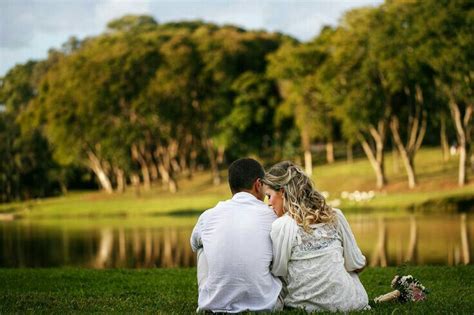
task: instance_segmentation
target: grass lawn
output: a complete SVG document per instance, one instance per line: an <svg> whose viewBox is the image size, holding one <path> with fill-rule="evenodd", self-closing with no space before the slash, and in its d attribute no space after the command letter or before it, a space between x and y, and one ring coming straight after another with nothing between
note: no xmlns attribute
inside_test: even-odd
<svg viewBox="0 0 474 315"><path fill-rule="evenodd" d="M131 189L123 194L108 195L102 192L71 192L65 196L4 204L0 204L0 213L10 213L29 218L78 218L137 217L166 214L197 214L208 208L213 207L218 201L230 198L230 192L225 179L221 185L212 186L210 173L197 173L192 180L184 179L179 180L180 191L175 194L163 191L160 187L154 187L151 191L138 194ZM343 200L340 206L344 211L393 211L417 209L428 203L429 207L437 211L443 211L451 209L444 201L469 196L474 200L474 181L462 188L457 187L457 159L454 158L447 162L443 162L440 150L436 148L424 148L416 155L416 164L419 182L419 186L412 190L408 189L405 175L402 164L399 170L395 170L392 154L387 154L386 167L389 184L381 191L375 191L376 196L373 200L359 203ZM339 198L343 191L351 192L356 190L363 191L375 190L375 176L366 158L360 158L351 163L340 161L330 165L315 166L313 177L318 190L329 192L329 200ZM472 178L474 174L467 174Z"/></svg>
<svg viewBox="0 0 474 315"><path fill-rule="evenodd" d="M23 313L27 312L42 313L110 312L153 313L194 313L197 306L197 288L194 268L187 269L156 269L128 270L114 269L102 270L80 269L0 269L0 313ZM425 302L402 304L391 303L374 305L372 313L391 314L426 314L441 313L472 314L474 310L474 266L442 267L419 267L410 266L404 271L418 278L431 292ZM360 277L371 299L390 290L390 283L397 270L396 268L368 268ZM295 313L286 310L284 313Z"/></svg>

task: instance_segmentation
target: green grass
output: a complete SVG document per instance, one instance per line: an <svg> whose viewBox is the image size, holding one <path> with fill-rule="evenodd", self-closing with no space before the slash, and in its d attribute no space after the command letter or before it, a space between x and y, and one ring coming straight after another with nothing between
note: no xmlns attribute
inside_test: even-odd
<svg viewBox="0 0 474 315"><path fill-rule="evenodd" d="M173 194L165 191L160 187L155 187L149 192L141 191L139 195L131 189L125 193L109 195L102 192L73 192L61 197L41 199L0 205L0 213L14 213L19 216L37 219L42 218L54 219L67 218L108 218L113 217L128 218L168 214L196 214L215 205L220 200L229 199L230 193L225 179L221 185L212 186L210 173L203 172L197 174L192 180L184 179L179 180L180 192ZM394 170L392 154L387 154L386 167L389 184L382 191L376 191L376 197L371 201L359 203L342 200L341 208L345 211L392 211L422 209L424 205L433 204L436 211L444 211L452 209L456 199L474 195L474 181L462 188L457 186L457 160L454 158L447 162L443 162L440 150L436 148L424 148L416 155L416 164L419 182L419 186L412 190L408 189L402 164L399 170ZM319 191L329 191L329 199L339 198L342 191L365 191L374 190L375 180L374 174L367 159L362 158L350 163L339 161L330 165L315 166L313 177ZM445 200L452 200L447 205ZM474 174L467 174L472 178Z"/></svg>
<svg viewBox="0 0 474 315"><path fill-rule="evenodd" d="M179 313L190 314L195 312L197 305L197 290L195 268L185 269L100 270L80 269L0 269L0 313L62 313L119 312L144 313ZM431 292L425 302L402 304L390 303L373 306L373 313L390 314L426 314L441 313L472 314L474 310L474 266L442 267L410 267L404 270L419 279ZM390 281L397 272L396 268L370 268L362 273L361 279L371 299L390 290ZM286 311L283 313L297 313Z"/></svg>

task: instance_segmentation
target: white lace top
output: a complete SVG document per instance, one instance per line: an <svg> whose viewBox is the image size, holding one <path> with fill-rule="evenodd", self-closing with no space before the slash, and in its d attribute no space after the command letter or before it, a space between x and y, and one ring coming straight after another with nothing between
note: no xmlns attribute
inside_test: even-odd
<svg viewBox="0 0 474 315"><path fill-rule="evenodd" d="M271 236L273 243L273 259L272 274L285 278L288 292L284 300L286 306L301 308L311 311L343 311L360 310L368 307L368 299L367 294L357 274L352 271L365 267L366 260L358 247L347 220L339 209L335 209L337 216L337 221L333 223L312 224L313 234L306 233L290 216L285 215L273 222Z"/></svg>

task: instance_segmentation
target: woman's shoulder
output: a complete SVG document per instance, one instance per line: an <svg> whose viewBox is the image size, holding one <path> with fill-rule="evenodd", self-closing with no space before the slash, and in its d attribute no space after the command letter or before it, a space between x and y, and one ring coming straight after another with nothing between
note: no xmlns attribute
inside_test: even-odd
<svg viewBox="0 0 474 315"><path fill-rule="evenodd" d="M285 214L277 219L273 222L270 235L273 242L278 244L282 242L287 242L288 244L292 244L293 240L296 236L298 227L294 219L289 216L290 215Z"/></svg>
<svg viewBox="0 0 474 315"><path fill-rule="evenodd" d="M341 221L341 219L344 220L346 220L344 214L342 210L337 208L332 208L336 215L335 214L336 222L336 223Z"/></svg>
<svg viewBox="0 0 474 315"><path fill-rule="evenodd" d="M294 219L289 216L288 214L284 214L284 215L275 220L272 224L272 230L282 230L292 228L297 228L297 225Z"/></svg>

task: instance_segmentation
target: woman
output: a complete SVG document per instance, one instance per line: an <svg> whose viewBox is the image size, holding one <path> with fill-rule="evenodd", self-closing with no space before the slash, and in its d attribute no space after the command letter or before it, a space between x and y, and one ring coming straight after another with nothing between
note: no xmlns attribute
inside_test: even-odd
<svg viewBox="0 0 474 315"><path fill-rule="evenodd" d="M357 245L348 223L341 211L327 205L323 196L315 190L309 177L297 166L289 162L282 162L273 166L267 173L262 181L265 185L266 194L269 199L269 204L279 217L272 225L271 237L273 242L273 260L272 273L286 280L288 292L284 300L285 306L296 308L302 308L308 311L347 311L369 309L367 294L357 275L364 268L366 260Z"/></svg>

